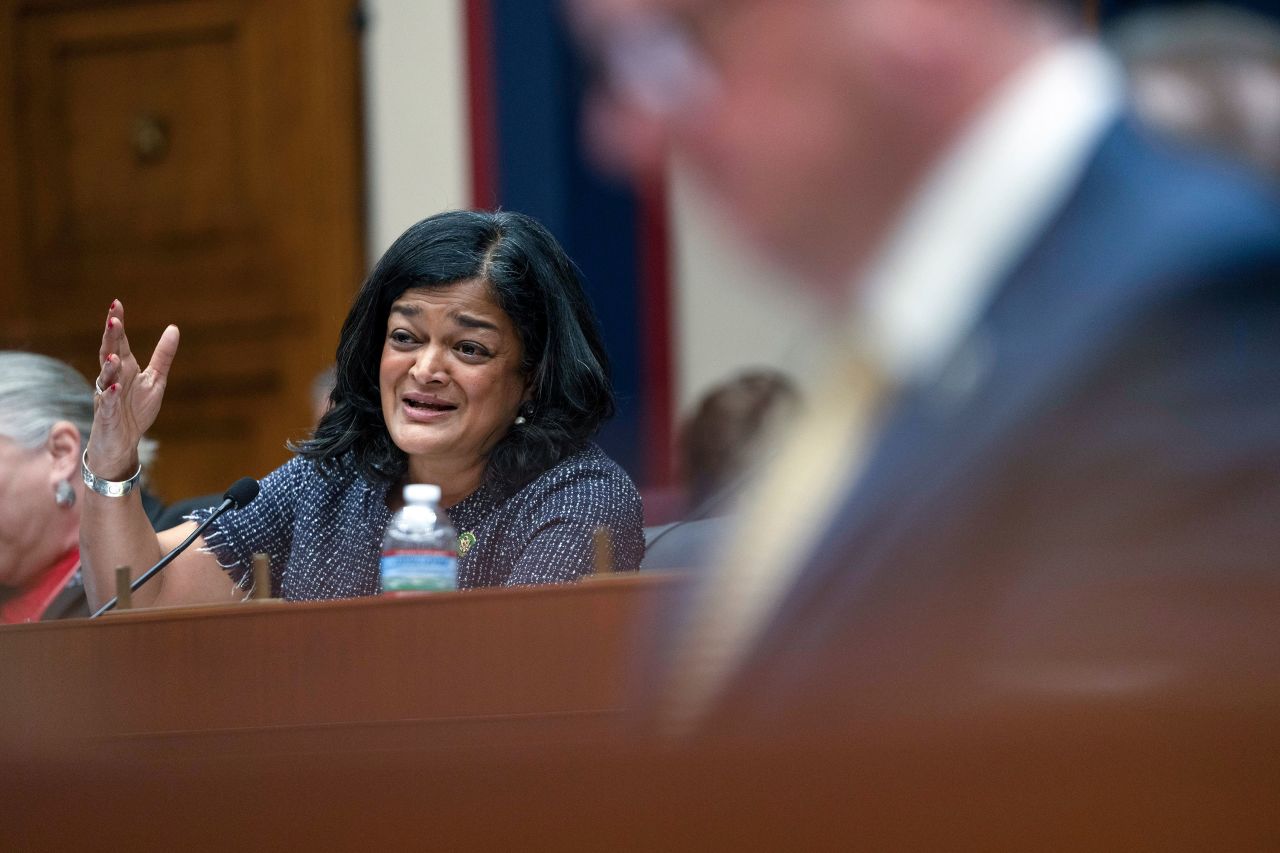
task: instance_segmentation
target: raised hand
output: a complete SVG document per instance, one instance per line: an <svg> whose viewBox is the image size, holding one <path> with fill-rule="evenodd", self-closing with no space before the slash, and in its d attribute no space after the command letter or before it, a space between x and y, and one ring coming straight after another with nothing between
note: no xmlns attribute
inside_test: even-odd
<svg viewBox="0 0 1280 853"><path fill-rule="evenodd" d="M97 476L111 480L122 480L131 476L138 467L138 443L154 422L159 412L170 369L179 344L179 329L173 325L166 326L145 369L141 369L131 349L124 327L124 306L119 300L113 300L109 310L99 353L100 371L96 381L95 413L88 452L88 466Z"/></svg>

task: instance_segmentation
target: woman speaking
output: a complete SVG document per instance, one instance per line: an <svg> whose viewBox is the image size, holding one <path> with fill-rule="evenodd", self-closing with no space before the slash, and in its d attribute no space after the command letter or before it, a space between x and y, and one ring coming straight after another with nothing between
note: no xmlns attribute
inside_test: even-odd
<svg viewBox="0 0 1280 853"><path fill-rule="evenodd" d="M644 552L639 495L628 476L589 439L614 410L601 334L572 263L551 235L533 219L519 214L458 211L433 216L408 229L386 252L363 285L342 328L331 407L310 439L292 447L295 457L262 480L260 497L243 509L221 516L171 566L134 594L139 605L220 602L242 597L254 552L269 555L274 594L293 600L373 595L378 589L382 535L401 498L404 483L437 483L452 523L461 535L458 585L463 588L572 581L591 571L593 534L602 525L613 533L615 568L635 571ZM135 488L138 442L157 416L180 336L175 326L165 329L148 366L141 370L125 333L123 304L113 300L103 334L92 437L83 458L86 497L81 525L81 553L90 605L98 607L113 591L112 568L129 564L139 574L185 538L210 510L158 535L150 529Z"/></svg>

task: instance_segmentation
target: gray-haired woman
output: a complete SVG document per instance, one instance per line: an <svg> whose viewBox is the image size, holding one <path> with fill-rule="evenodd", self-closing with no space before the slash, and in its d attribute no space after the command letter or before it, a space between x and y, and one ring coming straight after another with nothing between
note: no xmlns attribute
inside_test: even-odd
<svg viewBox="0 0 1280 853"><path fill-rule="evenodd" d="M80 508L84 488L80 474L80 456L93 419L93 390L86 380L70 366L49 357L21 352L0 352L0 623L15 623L72 615L86 610L83 590L78 581Z"/></svg>
<svg viewBox="0 0 1280 853"><path fill-rule="evenodd" d="M94 414L92 385L71 366L48 356L18 351L0 351L0 623L26 622L89 615L81 581L78 543L84 485L80 470L81 455L88 442ZM174 514L153 496L144 492L142 499L147 519L158 525ZM154 441L143 439L138 450L145 468L154 454Z"/></svg>

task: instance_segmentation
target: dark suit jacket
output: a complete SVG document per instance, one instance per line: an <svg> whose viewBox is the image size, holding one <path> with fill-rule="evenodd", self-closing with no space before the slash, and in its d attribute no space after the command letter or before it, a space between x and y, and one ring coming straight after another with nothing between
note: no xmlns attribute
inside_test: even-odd
<svg viewBox="0 0 1280 853"><path fill-rule="evenodd" d="M864 473L706 726L718 734L803 733L820 737L912 716L936 720L992 713L1016 703L1083 701L1120 694L1146 696L1154 707L1207 702L1240 703L1238 688L1279 674L1280 516L1280 214L1274 201L1249 178L1169 148L1123 121L1107 134L1073 195L999 288L968 344L938 383L904 392Z"/></svg>

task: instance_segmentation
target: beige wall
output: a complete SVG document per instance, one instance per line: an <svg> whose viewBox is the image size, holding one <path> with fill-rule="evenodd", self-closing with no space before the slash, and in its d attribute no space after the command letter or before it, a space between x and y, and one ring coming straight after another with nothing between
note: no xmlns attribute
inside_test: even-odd
<svg viewBox="0 0 1280 853"><path fill-rule="evenodd" d="M688 412L707 388L751 367L770 367L788 374L805 390L806 379L815 374L814 355L817 348L818 314L803 288L781 270L773 267L743 244L690 177L677 166L671 172L669 187L674 318L673 338L677 344L677 412L682 415Z"/></svg>
<svg viewBox="0 0 1280 853"><path fill-rule="evenodd" d="M462 0L364 0L368 21L364 42L364 64L368 250L372 263L406 227L430 214L470 205L470 168L467 113L465 37Z"/></svg>

